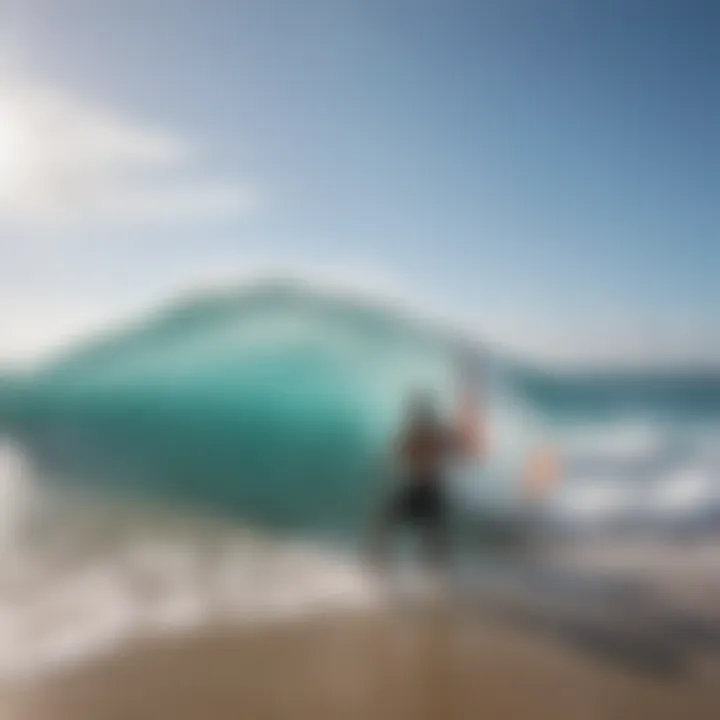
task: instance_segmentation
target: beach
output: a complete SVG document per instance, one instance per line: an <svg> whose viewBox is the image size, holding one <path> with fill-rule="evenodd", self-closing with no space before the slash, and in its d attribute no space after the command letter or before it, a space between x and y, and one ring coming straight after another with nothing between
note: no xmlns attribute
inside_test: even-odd
<svg viewBox="0 0 720 720"><path fill-rule="evenodd" d="M650 718L717 718L720 711L720 688L717 684L720 657L699 653L687 666L630 667L611 654L598 653L540 625L516 623L485 608L435 603L371 610L348 610L243 627L214 626L162 638L140 639L113 652L6 691L9 717L21 720L83 720L173 718L180 720L195 718L358 718L398 720L405 718L520 718L596 720Z"/></svg>

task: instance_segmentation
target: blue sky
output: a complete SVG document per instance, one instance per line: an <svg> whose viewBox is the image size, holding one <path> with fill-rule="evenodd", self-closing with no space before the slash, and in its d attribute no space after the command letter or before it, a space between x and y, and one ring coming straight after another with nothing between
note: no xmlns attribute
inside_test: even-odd
<svg viewBox="0 0 720 720"><path fill-rule="evenodd" d="M9 0L0 35L0 239L0 331L5 323L0 355L24 357L203 276L243 274L275 265L322 271L365 284L378 280L461 316L499 343L550 356L585 359L661 358L704 361L720 359L720 285L717 281L720 262L720 9L714 2L509 0L501 3L418 0L203 0Z"/></svg>

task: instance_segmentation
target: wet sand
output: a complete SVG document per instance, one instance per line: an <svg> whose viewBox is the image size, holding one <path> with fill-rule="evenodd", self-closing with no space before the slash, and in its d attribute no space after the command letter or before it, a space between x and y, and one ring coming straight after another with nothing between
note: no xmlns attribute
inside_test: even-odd
<svg viewBox="0 0 720 720"><path fill-rule="evenodd" d="M190 720L331 718L384 720L513 719L564 720L717 719L720 715L720 659L701 654L682 672L644 672L592 653L557 636L499 619L491 611L435 605L336 614L238 629L216 627L173 638L139 641L114 653L5 694L13 702L6 716L20 720Z"/></svg>

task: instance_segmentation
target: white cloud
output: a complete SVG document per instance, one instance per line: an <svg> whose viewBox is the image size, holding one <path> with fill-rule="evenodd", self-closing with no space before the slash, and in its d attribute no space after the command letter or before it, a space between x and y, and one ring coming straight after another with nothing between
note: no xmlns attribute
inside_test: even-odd
<svg viewBox="0 0 720 720"><path fill-rule="evenodd" d="M122 223L182 222L197 216L203 219L214 216L246 214L254 208L257 194L245 183L233 178L214 178L198 169L198 153L190 143L172 132L129 119L64 91L35 84L14 82L0 77L0 220L26 228L43 231Z"/></svg>

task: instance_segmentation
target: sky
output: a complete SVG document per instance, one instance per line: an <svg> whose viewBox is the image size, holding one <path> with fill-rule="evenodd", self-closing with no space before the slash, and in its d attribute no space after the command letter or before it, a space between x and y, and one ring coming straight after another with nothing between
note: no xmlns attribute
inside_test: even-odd
<svg viewBox="0 0 720 720"><path fill-rule="evenodd" d="M6 0L0 3L0 364L24 363L184 289L280 269L405 296L459 318L489 342L540 358L573 362L720 363L720 43L720 5L694 0L505 0L501 2L439 0Z"/></svg>

